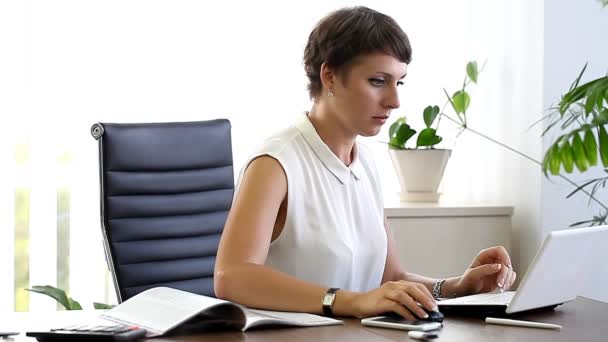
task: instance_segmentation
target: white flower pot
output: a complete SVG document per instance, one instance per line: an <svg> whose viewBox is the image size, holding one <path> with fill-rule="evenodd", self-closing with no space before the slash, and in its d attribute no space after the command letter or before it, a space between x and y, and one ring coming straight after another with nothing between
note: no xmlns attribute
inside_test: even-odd
<svg viewBox="0 0 608 342"><path fill-rule="evenodd" d="M401 191L400 196L402 201L411 202L438 202L440 194L437 191L445 170L448 161L451 154L451 150L443 149L416 149L398 150L390 149L389 153L400 183Z"/></svg>

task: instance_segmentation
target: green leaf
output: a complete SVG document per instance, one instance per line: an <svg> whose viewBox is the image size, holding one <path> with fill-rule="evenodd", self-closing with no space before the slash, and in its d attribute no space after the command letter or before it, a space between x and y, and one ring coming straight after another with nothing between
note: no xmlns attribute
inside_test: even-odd
<svg viewBox="0 0 608 342"><path fill-rule="evenodd" d="M560 148L560 158L564 167L564 170L568 173L572 173L573 171L574 162L573 153L571 146L568 140L564 138L564 140L561 147Z"/></svg>
<svg viewBox="0 0 608 342"><path fill-rule="evenodd" d="M424 110L423 114L424 122L429 129L436 118L439 113L439 107L437 106L427 106Z"/></svg>
<svg viewBox="0 0 608 342"><path fill-rule="evenodd" d="M587 96L590 89L599 83L605 82L606 77L599 78L586 83L579 86L579 82L585 71L587 66L586 63L578 76L572 84L569 91L563 95L559 103L559 111L561 115L564 115L570 106L575 103Z"/></svg>
<svg viewBox="0 0 608 342"><path fill-rule="evenodd" d="M568 92L571 92L574 88L578 87L578 85L588 65L588 62L586 62L578 76L575 79L571 85Z"/></svg>
<svg viewBox="0 0 608 342"><path fill-rule="evenodd" d="M389 145L389 149L405 149L405 147L401 144L400 143L396 137L392 137L394 138L391 138L388 144Z"/></svg>
<svg viewBox="0 0 608 342"><path fill-rule="evenodd" d="M477 83L478 71L478 66L476 61L472 61L468 63L466 67L466 72L469 78L475 83Z"/></svg>
<svg viewBox="0 0 608 342"><path fill-rule="evenodd" d="M588 168L587 164L587 160L584 146L583 141L578 133L575 133L572 143L572 148L575 165L580 172L585 172Z"/></svg>
<svg viewBox="0 0 608 342"><path fill-rule="evenodd" d="M549 168L552 175L558 175L560 170L560 165L561 161L559 152L559 148L558 144L554 144L553 148L550 151L551 156L548 163L549 164Z"/></svg>
<svg viewBox="0 0 608 342"><path fill-rule="evenodd" d="M606 101L608 101L608 97L605 97L605 91L608 90L608 87L605 89L601 87L603 85L600 85L596 91L597 92L596 97L596 105L598 110L601 110L603 106L604 99L606 99Z"/></svg>
<svg viewBox="0 0 608 342"><path fill-rule="evenodd" d="M398 118L390 127L389 130L389 139L391 139L393 138L395 133L399 126L400 125L406 122L406 116Z"/></svg>
<svg viewBox="0 0 608 342"><path fill-rule="evenodd" d="M94 302L93 305L95 309L111 309L115 307L115 305L111 305L102 303Z"/></svg>
<svg viewBox="0 0 608 342"><path fill-rule="evenodd" d="M64 290L59 289L48 285L43 286L34 286L29 289L25 289L28 291L39 293L49 296L53 298L58 302L65 308L68 310L71 310L71 304Z"/></svg>
<svg viewBox="0 0 608 342"><path fill-rule="evenodd" d="M389 131L389 139L392 139L394 136L394 134L399 125L399 123L397 122L395 122L390 126Z"/></svg>
<svg viewBox="0 0 608 342"><path fill-rule="evenodd" d="M583 141L585 149L585 154L590 166L596 166L598 161L597 158L597 146L596 142L595 137L591 129L587 129L585 132Z"/></svg>
<svg viewBox="0 0 608 342"><path fill-rule="evenodd" d="M597 92L595 91L595 87L590 87L587 93L587 97L585 103L585 114L588 114L592 112L594 107L596 103L597 96Z"/></svg>
<svg viewBox="0 0 608 342"><path fill-rule="evenodd" d="M608 124L608 109L604 109L600 111L599 111L597 115L592 119L591 124L600 126L606 124Z"/></svg>
<svg viewBox="0 0 608 342"><path fill-rule="evenodd" d="M82 310L80 303L69 297L68 296L68 300L70 304L68 310Z"/></svg>
<svg viewBox="0 0 608 342"><path fill-rule="evenodd" d="M602 160L602 164L604 167L608 167L608 135L603 125L598 127L599 148L601 160Z"/></svg>
<svg viewBox="0 0 608 342"><path fill-rule="evenodd" d="M437 144L442 141L441 137L436 135L436 130L432 128L426 128L419 133L417 140L417 147L422 146L432 146Z"/></svg>
<svg viewBox="0 0 608 342"><path fill-rule="evenodd" d="M398 129L395 136L397 144L397 145L401 146L405 146L405 144L416 132L415 130L411 129L409 125L405 123L403 123Z"/></svg>
<svg viewBox="0 0 608 342"><path fill-rule="evenodd" d="M602 108L603 96L604 98L608 87L608 77L604 76L578 86L578 83L585 70L587 65L585 66L567 93L563 95L559 105L559 111L563 116L570 106L576 103L580 103L578 101L584 102L584 108L586 116L593 111L594 106L597 106L598 110Z"/></svg>
<svg viewBox="0 0 608 342"><path fill-rule="evenodd" d="M586 95L585 104L585 112L586 116L591 113L597 108L598 112L602 110L605 94L608 89L608 77L603 77L605 78L600 78L594 81L592 85L586 90L585 97Z"/></svg>
<svg viewBox="0 0 608 342"><path fill-rule="evenodd" d="M465 113L469 106L470 102L470 98L469 94L465 91L458 90L460 91L455 92L453 96L452 97L452 104L454 108L454 109L458 114Z"/></svg>
<svg viewBox="0 0 608 342"><path fill-rule="evenodd" d="M551 155L551 153L550 153L552 150L550 147L546 152L543 158L542 165L542 169L545 176L549 176L547 174L547 172L549 168L549 163Z"/></svg>

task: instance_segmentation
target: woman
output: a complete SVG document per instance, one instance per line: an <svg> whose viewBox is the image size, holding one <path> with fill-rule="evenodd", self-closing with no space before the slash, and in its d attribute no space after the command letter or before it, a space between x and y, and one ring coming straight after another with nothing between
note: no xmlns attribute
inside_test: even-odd
<svg viewBox="0 0 608 342"><path fill-rule="evenodd" d="M363 6L337 10L321 20L310 35L304 54L304 65L310 82L309 91L314 103L309 113L302 115L295 125L270 138L247 162L239 177L235 198L222 235L215 268L215 291L217 296L249 306L264 309L365 317L393 311L408 319L428 317L426 311L437 310L435 299L509 288L515 279L509 256L503 247L496 247L481 251L462 276L448 279L432 279L404 271L398 263L395 244L384 215L379 178L369 151L356 141L357 136L375 136L393 111L400 106L397 90L406 74L411 52L408 37L392 18Z"/></svg>

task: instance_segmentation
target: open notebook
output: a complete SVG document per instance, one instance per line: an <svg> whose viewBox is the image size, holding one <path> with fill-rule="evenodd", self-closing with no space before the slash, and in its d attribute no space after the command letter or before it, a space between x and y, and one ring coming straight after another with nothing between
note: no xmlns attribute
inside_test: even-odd
<svg viewBox="0 0 608 342"><path fill-rule="evenodd" d="M553 308L560 304L573 300L580 294L588 277L593 271L593 260L599 260L602 256L601 250L608 245L608 226L571 229L549 232L523 278L517 291L510 291L502 293L486 293L438 301L438 306L443 313L457 313L479 315L511 314L531 310Z"/></svg>
<svg viewBox="0 0 608 342"><path fill-rule="evenodd" d="M228 301L205 296L165 287L157 287L142 292L104 313L100 318L122 324L138 326L147 330L147 337L159 336L178 328L193 329L197 327L217 325L244 331L253 327L268 325L317 326L343 324L342 321L317 315L302 313L280 312L250 309Z"/></svg>

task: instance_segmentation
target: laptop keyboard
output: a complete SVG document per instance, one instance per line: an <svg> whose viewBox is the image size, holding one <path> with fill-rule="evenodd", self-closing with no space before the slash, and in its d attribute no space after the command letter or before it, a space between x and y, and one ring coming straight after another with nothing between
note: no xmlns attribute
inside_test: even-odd
<svg viewBox="0 0 608 342"><path fill-rule="evenodd" d="M516 291L508 291L501 293L490 293L480 294L462 297L441 301L437 304L454 305L505 305L510 303Z"/></svg>

